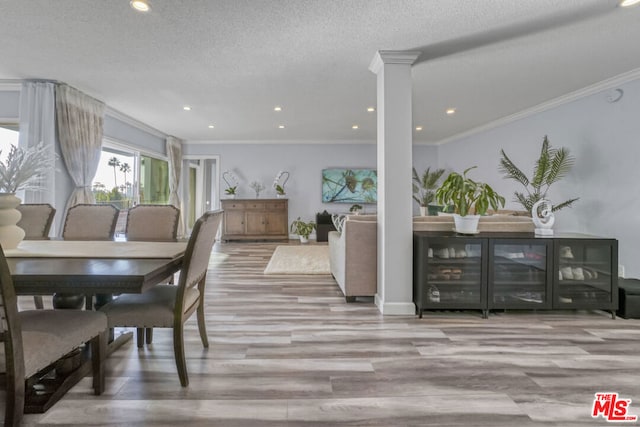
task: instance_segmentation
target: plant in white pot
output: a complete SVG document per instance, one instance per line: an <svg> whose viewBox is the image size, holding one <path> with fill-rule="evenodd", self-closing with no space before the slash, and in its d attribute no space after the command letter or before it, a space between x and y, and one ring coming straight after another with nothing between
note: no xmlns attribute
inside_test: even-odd
<svg viewBox="0 0 640 427"><path fill-rule="evenodd" d="M316 228L316 225L314 221L308 222L302 221L300 217L299 217L291 223L290 230L293 233L298 235L301 243L307 243L310 235Z"/></svg>
<svg viewBox="0 0 640 427"><path fill-rule="evenodd" d="M235 174L231 171L226 171L222 173L222 177L225 182L227 186L225 192L230 199L235 199L237 192L238 186L239 184L238 179Z"/></svg>
<svg viewBox="0 0 640 427"><path fill-rule="evenodd" d="M428 206L435 200L435 190L438 188L437 183L444 173L445 169L439 169L432 171L428 167L421 176L414 167L412 170L413 178L413 199L419 204L421 216L426 216L428 212L427 211Z"/></svg>
<svg viewBox="0 0 640 427"><path fill-rule="evenodd" d="M38 181L48 169L52 167L55 157L45 144L41 143L35 146L25 149L19 148L12 145L6 159L0 162L0 243L4 249L14 249L23 240L25 233L17 224L21 217L20 213L16 208L22 201L14 194L21 190L34 190L42 188Z"/></svg>
<svg viewBox="0 0 640 427"><path fill-rule="evenodd" d="M435 195L438 202L446 206L453 206L454 210L454 219L456 231L462 234L473 234L477 233L477 228L480 216L485 214L490 206L494 210L498 210L500 206L504 207L505 199L494 191L492 187L485 183L475 181L467 177L467 173L476 167L476 165L465 170L462 175L453 171L436 191Z"/></svg>

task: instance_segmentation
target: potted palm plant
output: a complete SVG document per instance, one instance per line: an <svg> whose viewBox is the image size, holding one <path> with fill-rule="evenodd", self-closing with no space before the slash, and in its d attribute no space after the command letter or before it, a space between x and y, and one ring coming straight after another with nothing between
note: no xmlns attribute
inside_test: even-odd
<svg viewBox="0 0 640 427"><path fill-rule="evenodd" d="M432 172L428 167L421 176L414 167L412 170L413 176L413 199L419 204L421 216L426 216L428 207L435 200L435 191L437 187L438 180L441 178L445 171L444 169L437 169Z"/></svg>
<svg viewBox="0 0 640 427"><path fill-rule="evenodd" d="M467 173L476 167L476 165L465 170L462 175L453 171L436 191L435 196L437 201L446 206L452 205L454 209L454 216L455 228L458 233L465 234L476 234L480 215L485 215L489 207L496 210L505 204L505 199L494 191L492 187L485 183L475 181L467 177Z"/></svg>
<svg viewBox="0 0 640 427"><path fill-rule="evenodd" d="M308 222L303 222L299 216L298 218L291 223L290 230L293 233L298 235L301 243L307 243L310 234L316 229L316 225L314 221Z"/></svg>
<svg viewBox="0 0 640 427"><path fill-rule="evenodd" d="M555 149L550 146L547 136L545 136L543 142L540 155L536 162L532 177L530 180L523 171L516 166L502 149L499 171L503 173L505 179L513 179L523 185L526 193L518 191L514 192L516 202L520 203L526 211L530 214L534 205L539 201L544 199L548 200L547 193L551 185L566 176L571 169L574 163L574 157L570 155L569 150L565 148ZM561 203L553 205L552 210L554 212L566 207L570 207L579 198L572 198Z"/></svg>

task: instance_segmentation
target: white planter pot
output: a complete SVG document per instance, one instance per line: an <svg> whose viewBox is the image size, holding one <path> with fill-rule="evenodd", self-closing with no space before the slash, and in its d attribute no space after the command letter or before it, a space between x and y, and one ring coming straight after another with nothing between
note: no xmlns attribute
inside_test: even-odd
<svg viewBox="0 0 640 427"><path fill-rule="evenodd" d="M425 217L423 216L427 216L427 207L425 206L420 206L420 216Z"/></svg>
<svg viewBox="0 0 640 427"><path fill-rule="evenodd" d="M478 226L480 215L471 215L461 216L457 214L453 215L455 226L456 232L463 234L476 234L478 231Z"/></svg>
<svg viewBox="0 0 640 427"><path fill-rule="evenodd" d="M300 236L299 235L300 243L308 243L308 237Z"/></svg>
<svg viewBox="0 0 640 427"><path fill-rule="evenodd" d="M286 198L286 194L276 194L276 198Z"/></svg>
<svg viewBox="0 0 640 427"><path fill-rule="evenodd" d="M3 249L15 249L24 238L26 232L15 224L21 219L21 213L16 208L22 201L12 193L0 193L0 243Z"/></svg>
<svg viewBox="0 0 640 427"><path fill-rule="evenodd" d="M236 198L236 194L228 194L227 197L229 199L234 199Z"/></svg>

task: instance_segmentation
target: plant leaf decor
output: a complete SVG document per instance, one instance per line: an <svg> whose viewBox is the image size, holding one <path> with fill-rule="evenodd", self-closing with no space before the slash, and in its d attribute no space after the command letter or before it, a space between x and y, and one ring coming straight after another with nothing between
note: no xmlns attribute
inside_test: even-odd
<svg viewBox="0 0 640 427"><path fill-rule="evenodd" d="M569 173L574 164L575 160L567 148L562 148L556 149L551 147L547 136L545 136L542 145L539 157L535 163L532 177L530 180L521 169L516 166L503 150L500 151L501 155L499 170L504 176L505 179L512 179L520 183L524 188L525 192L514 191L514 201L520 203L526 211L530 214L534 204L541 199L547 199L547 193L551 185L559 181ZM573 198L560 203L553 204L553 211L557 211L563 208L572 206L572 204L580 198Z"/></svg>

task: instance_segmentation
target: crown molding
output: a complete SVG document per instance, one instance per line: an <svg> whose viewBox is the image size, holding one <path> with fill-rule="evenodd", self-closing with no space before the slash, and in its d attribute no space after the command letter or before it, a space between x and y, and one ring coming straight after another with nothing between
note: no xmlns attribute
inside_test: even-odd
<svg viewBox="0 0 640 427"><path fill-rule="evenodd" d="M327 145L370 144L376 144L376 140L184 140L183 145L212 145L226 144L239 145L243 144L264 145L291 145L295 144L300 145Z"/></svg>
<svg viewBox="0 0 640 427"><path fill-rule="evenodd" d="M632 70L583 88L558 97L521 111L495 120L482 125L437 141L434 142L435 145L441 145L482 132L490 130L534 115L563 105L598 93L603 91L612 89L635 80L640 79L640 68Z"/></svg>
<svg viewBox="0 0 640 427"><path fill-rule="evenodd" d="M20 91L22 86L22 80L21 80L0 79L0 91Z"/></svg>
<svg viewBox="0 0 640 427"><path fill-rule="evenodd" d="M158 137L165 138L170 135L167 134L140 121L112 108L107 105L105 109L105 114L120 121L142 130L148 133Z"/></svg>
<svg viewBox="0 0 640 427"><path fill-rule="evenodd" d="M405 64L410 66L417 60L421 53L418 51L402 51L382 50L376 52L369 66L369 70L378 75L384 64Z"/></svg>

